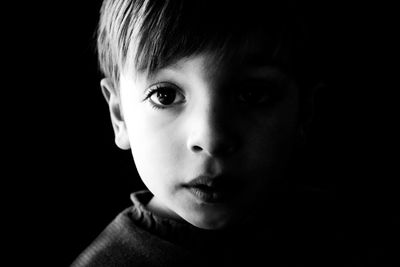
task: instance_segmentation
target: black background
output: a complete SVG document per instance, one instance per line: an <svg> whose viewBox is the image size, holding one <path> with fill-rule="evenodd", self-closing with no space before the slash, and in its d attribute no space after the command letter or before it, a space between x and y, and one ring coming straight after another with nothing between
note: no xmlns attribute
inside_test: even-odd
<svg viewBox="0 0 400 267"><path fill-rule="evenodd" d="M3 127L6 161L4 170L5 221L11 224L9 247L18 252L13 261L27 261L42 266L67 266L100 232L120 211L129 205L129 194L143 187L137 174L129 151L121 151L114 144L108 109L98 86L101 76L97 69L94 35L101 1L73 1L63 2L51 1L3 8L12 14L11 19L3 23L5 69L3 103ZM395 70L391 68L393 25L388 7L333 1L322 4L310 3L307 9L311 15L317 40L325 50L326 60L324 75L327 87L317 94L316 117L310 137L310 153L314 179L332 189L336 200L348 204L346 212L354 215L353 222L362 233L381 238L376 242L377 247L393 249L392 242L398 234L399 218L397 202L397 176L392 172L396 157L391 126L397 122L393 115L396 107L388 93L396 87L389 80Z"/></svg>

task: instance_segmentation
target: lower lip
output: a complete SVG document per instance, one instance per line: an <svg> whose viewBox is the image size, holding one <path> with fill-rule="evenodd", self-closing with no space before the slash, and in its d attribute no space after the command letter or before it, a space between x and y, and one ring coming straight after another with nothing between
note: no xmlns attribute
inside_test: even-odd
<svg viewBox="0 0 400 267"><path fill-rule="evenodd" d="M219 203L223 202L226 198L226 193L222 191L218 190L215 190L211 188L193 187L187 187L190 193L203 202L208 203Z"/></svg>

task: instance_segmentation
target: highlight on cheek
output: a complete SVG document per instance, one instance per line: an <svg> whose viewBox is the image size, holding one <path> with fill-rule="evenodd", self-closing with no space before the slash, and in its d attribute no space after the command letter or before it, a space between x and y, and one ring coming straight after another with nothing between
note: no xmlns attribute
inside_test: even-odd
<svg viewBox="0 0 400 267"><path fill-rule="evenodd" d="M147 90L145 99L143 100L150 104L152 108L158 109L162 109L171 108L178 105L185 103L185 98L183 94L180 89L176 86L168 83L161 83L151 87Z"/></svg>

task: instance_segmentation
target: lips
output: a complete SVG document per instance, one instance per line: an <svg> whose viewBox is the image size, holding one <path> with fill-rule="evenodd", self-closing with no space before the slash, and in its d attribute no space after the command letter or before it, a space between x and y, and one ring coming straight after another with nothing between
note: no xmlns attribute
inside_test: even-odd
<svg viewBox="0 0 400 267"><path fill-rule="evenodd" d="M183 187L187 189L190 193L203 202L208 203L219 203L228 200L234 191L234 181L228 177L220 175L218 176L210 176L202 175L195 178L188 183L184 184Z"/></svg>

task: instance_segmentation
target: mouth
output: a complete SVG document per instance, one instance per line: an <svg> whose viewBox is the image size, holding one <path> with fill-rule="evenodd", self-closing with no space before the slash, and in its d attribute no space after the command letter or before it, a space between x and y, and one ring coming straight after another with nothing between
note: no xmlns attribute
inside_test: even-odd
<svg viewBox="0 0 400 267"><path fill-rule="evenodd" d="M190 182L182 185L186 189L199 200L206 203L221 203L226 201L232 196L235 191L234 180L226 176L208 176L202 175L195 178Z"/></svg>

